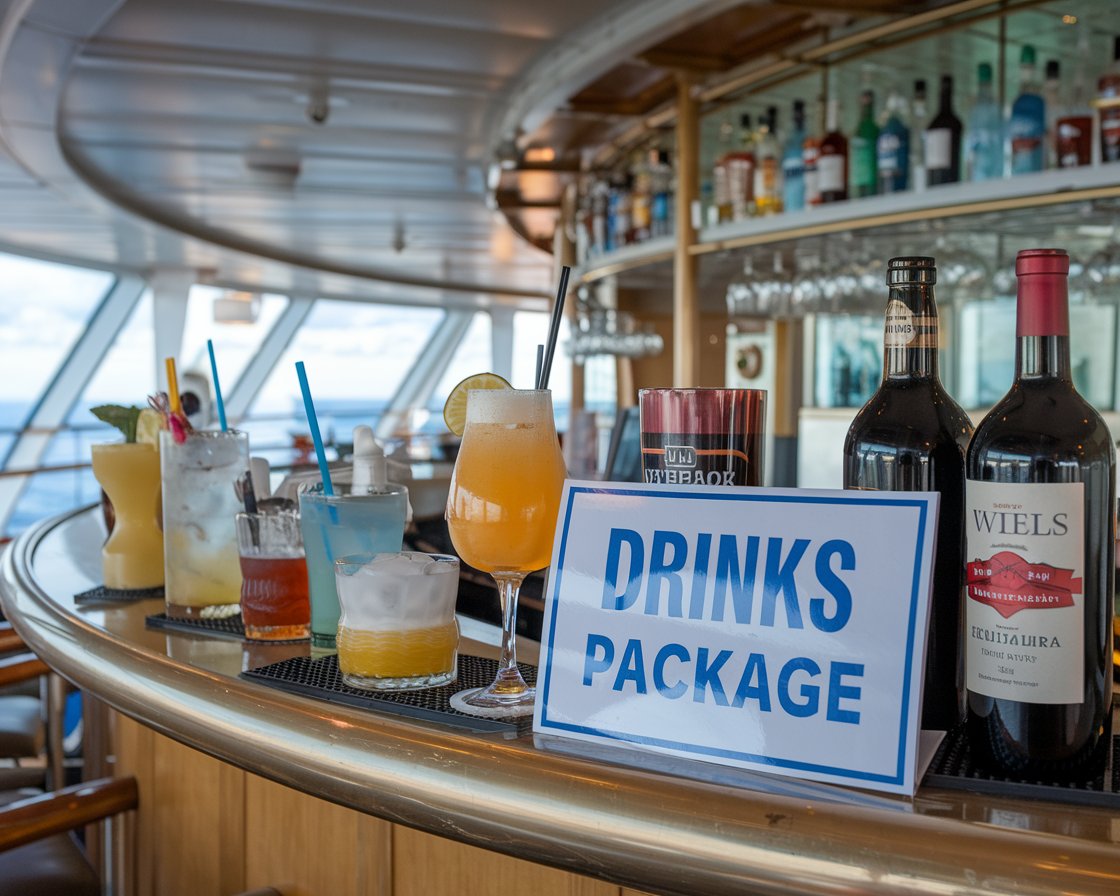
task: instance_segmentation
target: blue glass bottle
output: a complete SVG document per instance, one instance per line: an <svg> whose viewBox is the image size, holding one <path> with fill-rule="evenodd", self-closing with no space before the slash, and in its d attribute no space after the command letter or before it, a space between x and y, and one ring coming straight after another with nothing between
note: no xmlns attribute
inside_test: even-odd
<svg viewBox="0 0 1120 896"><path fill-rule="evenodd" d="M783 207L785 211L796 211L804 208L806 203L805 172L803 153L803 145L807 135L805 127L805 108L803 100L795 100L793 104L792 125L784 144L782 162L783 184Z"/></svg>
<svg viewBox="0 0 1120 896"><path fill-rule="evenodd" d="M966 140L966 154L970 181L980 181L1002 177L1003 172L1003 154L1002 115L993 94L992 83L992 66L988 63L980 63L978 70L978 93L969 113Z"/></svg>
<svg viewBox="0 0 1120 896"><path fill-rule="evenodd" d="M876 145L878 169L879 193L884 194L904 191L909 188L910 166L910 129L907 122L907 104L905 98L896 91L892 90L887 99L882 124Z"/></svg>
<svg viewBox="0 0 1120 896"><path fill-rule="evenodd" d="M1045 131L1046 125L1045 102L1039 91L1035 74L1035 48L1024 44L1021 55L1021 69L1020 94L1013 103L1008 129L1012 175L1042 171L1045 165Z"/></svg>

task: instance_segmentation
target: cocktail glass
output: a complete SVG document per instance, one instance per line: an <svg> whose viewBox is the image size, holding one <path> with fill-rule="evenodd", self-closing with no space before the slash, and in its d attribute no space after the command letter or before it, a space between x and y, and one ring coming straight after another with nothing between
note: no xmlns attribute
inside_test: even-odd
<svg viewBox="0 0 1120 896"><path fill-rule="evenodd" d="M384 490L356 489L348 481L333 481L334 495L326 496L321 483L316 483L299 492L300 520L309 579L312 647L334 649L340 611L336 587L334 563L338 558L354 554L395 553L401 551L408 507L408 488L390 482Z"/></svg>
<svg viewBox="0 0 1120 896"><path fill-rule="evenodd" d="M351 686L376 690L400 690L433 687L453 682L457 674L458 627L455 618L459 568L458 558L446 555L429 555L418 551L344 557L335 562L336 582L341 609L337 637L338 664L344 681Z"/></svg>
<svg viewBox="0 0 1120 896"><path fill-rule="evenodd" d="M111 534L102 549L103 578L105 586L110 589L135 590L159 587L164 584L164 540L159 521L160 484L160 454L155 444L135 442L131 443L97 444L92 446L92 468L96 478L109 497L115 512L115 522Z"/></svg>
<svg viewBox="0 0 1120 896"><path fill-rule="evenodd" d="M240 606L246 637L255 640L278 640L307 639L310 633L310 615L307 567L305 559L298 511L293 508L272 510L262 513L237 513L236 522L242 580Z"/></svg>
<svg viewBox="0 0 1120 896"><path fill-rule="evenodd" d="M524 715L532 711L535 691L525 683L516 662L516 618L519 589L526 574L549 565L565 470L554 424L551 394L548 390L471 390L468 394L465 430L452 477L447 507L448 529L459 556L467 563L492 575L498 585L503 617L501 656L495 680L488 687L459 693L451 704L464 712L493 717Z"/></svg>
<svg viewBox="0 0 1120 896"><path fill-rule="evenodd" d="M239 612L242 581L235 528L235 515L241 508L234 490L234 481L249 468L247 434L238 431L192 431L183 443L176 443L168 430L160 432L160 453L163 495L165 590L167 616L174 618L224 618Z"/></svg>

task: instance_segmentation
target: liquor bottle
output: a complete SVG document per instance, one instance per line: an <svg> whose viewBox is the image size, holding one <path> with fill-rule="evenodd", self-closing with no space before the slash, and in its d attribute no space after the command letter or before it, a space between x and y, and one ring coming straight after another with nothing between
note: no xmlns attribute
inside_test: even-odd
<svg viewBox="0 0 1120 896"><path fill-rule="evenodd" d="M781 149L777 134L777 108L772 106L767 109L755 139L755 173L754 194L755 210L758 215L774 214L782 211L781 173Z"/></svg>
<svg viewBox="0 0 1120 896"><path fill-rule="evenodd" d="M991 65L985 62L978 65L978 93L969 112L966 140L968 177L973 182L999 178L1003 173L1003 154L1002 115L993 94Z"/></svg>
<svg viewBox="0 0 1120 896"><path fill-rule="evenodd" d="M1021 52L1020 79L1020 93L1013 103L1008 128L1008 135L1010 146L1010 170L1012 175L1042 171L1045 164L1045 130L1046 116L1045 103L1036 82L1035 63L1036 56L1034 46L1024 45Z"/></svg>
<svg viewBox="0 0 1120 896"><path fill-rule="evenodd" d="M1045 111L1045 127L1044 148L1045 168L1052 168L1057 167L1056 147L1056 138L1057 118L1062 105L1061 98L1061 66L1058 60L1051 59L1046 62L1044 69L1044 79L1041 94L1043 98Z"/></svg>
<svg viewBox="0 0 1120 896"><path fill-rule="evenodd" d="M805 206L816 206L821 204L819 163L822 134L821 105L818 100L813 132L808 134L803 144L803 154L805 189Z"/></svg>
<svg viewBox="0 0 1120 896"><path fill-rule="evenodd" d="M826 132L820 143L819 156L817 163L818 187L822 203L846 200L848 196L848 140L838 129L838 107L836 99L829 99L827 106Z"/></svg>
<svg viewBox="0 0 1120 896"><path fill-rule="evenodd" d="M1015 263L1018 280L1016 372L1011 389L978 426L967 452L966 515L966 623L964 634L969 737L974 759L1001 773L1051 780L1074 780L1088 773L1105 752L1112 695L1112 626L1115 518L1115 453L1110 433L1097 412L1077 393L1071 376L1067 283L1069 259L1064 249L1021 250Z"/></svg>
<svg viewBox="0 0 1120 896"><path fill-rule="evenodd" d="M910 177L912 188L917 193L927 188L927 176L924 155L924 131L929 120L927 102L927 87L925 79L918 79L914 81L911 109L914 136L911 142Z"/></svg>
<svg viewBox="0 0 1120 896"><path fill-rule="evenodd" d="M803 148L807 135L805 124L805 108L803 100L795 100L793 104L791 129L785 140L782 159L783 207L785 211L795 211L803 209L806 203L805 167Z"/></svg>
<svg viewBox="0 0 1120 896"><path fill-rule="evenodd" d="M608 250L609 243L608 216L609 192L609 184L604 180L598 179L593 183L591 200L592 212L592 227L590 252L592 256L599 256Z"/></svg>
<svg viewBox="0 0 1120 896"><path fill-rule="evenodd" d="M953 112L952 103L953 79L947 75L940 78L939 109L924 134L925 164L927 183L931 186L959 182L962 134L962 124Z"/></svg>
<svg viewBox="0 0 1120 896"><path fill-rule="evenodd" d="M729 153L726 158L729 197L731 205L731 219L737 221L749 217L754 212L754 171L755 167L754 138L750 114L744 113L740 118L740 129L738 146Z"/></svg>
<svg viewBox="0 0 1120 896"><path fill-rule="evenodd" d="M910 131L907 121L906 99L897 90L891 90L887 99L876 146L879 192L885 194L905 191L909 184L910 160Z"/></svg>
<svg viewBox="0 0 1120 896"><path fill-rule="evenodd" d="M713 177L712 182L713 190L712 205L715 210L714 218L717 223L724 223L732 220L733 209L731 197L728 161L732 151L731 140L733 129L730 121L723 121L719 129L719 140L716 158L713 168Z"/></svg>
<svg viewBox="0 0 1120 896"><path fill-rule="evenodd" d="M669 152L665 150L657 150L654 154L655 163L651 165L651 231L654 238L672 235L673 227L673 172Z"/></svg>
<svg viewBox="0 0 1120 896"><path fill-rule="evenodd" d="M639 243L650 239L652 223L652 198L650 172L643 154L639 153L633 161L629 176L631 185L631 224L629 236L629 243Z"/></svg>
<svg viewBox="0 0 1120 896"><path fill-rule="evenodd" d="M1098 97L1099 101L1101 162L1113 162L1120 161L1120 36L1116 36L1114 40L1113 61L1111 65L1100 77L1098 83Z"/></svg>
<svg viewBox="0 0 1120 896"><path fill-rule="evenodd" d="M943 388L938 371L938 316L934 293L936 274L934 259L926 257L891 258L887 274L888 295L884 331L884 362L882 384L858 413L850 427L844 445L844 488L896 491L937 491L941 495L928 641L921 727L933 730L953 730L963 719L963 668L959 651L962 596L965 451L973 428L968 417Z"/></svg>
<svg viewBox="0 0 1120 896"><path fill-rule="evenodd" d="M1056 121L1054 138L1055 158L1057 167L1066 168L1090 165L1092 158L1092 111L1086 99L1087 94L1083 69L1083 58L1079 55L1072 86L1070 104L1060 109Z"/></svg>
<svg viewBox="0 0 1120 896"><path fill-rule="evenodd" d="M875 195L878 187L877 148L879 129L874 117L874 92L865 88L860 95L860 117L850 142L851 166L851 189L855 197L863 197Z"/></svg>

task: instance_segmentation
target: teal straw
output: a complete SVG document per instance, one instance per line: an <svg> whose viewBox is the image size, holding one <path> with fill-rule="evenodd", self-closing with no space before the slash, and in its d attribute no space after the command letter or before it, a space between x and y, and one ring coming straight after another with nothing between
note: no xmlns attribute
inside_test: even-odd
<svg viewBox="0 0 1120 896"><path fill-rule="evenodd" d="M224 432L228 431L227 421L223 399L219 381L218 373L214 349L212 340L208 339L207 344L211 369L217 409L218 413L221 430Z"/></svg>
<svg viewBox="0 0 1120 896"><path fill-rule="evenodd" d="M304 364L302 361L297 361L295 366L300 385L307 418L313 441L322 478L324 495L333 496L334 492L317 419L312 400Z"/></svg>

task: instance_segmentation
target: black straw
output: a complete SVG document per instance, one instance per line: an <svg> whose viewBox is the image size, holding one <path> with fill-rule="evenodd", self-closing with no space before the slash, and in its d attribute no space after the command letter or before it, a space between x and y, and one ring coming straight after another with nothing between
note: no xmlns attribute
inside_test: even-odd
<svg viewBox="0 0 1120 896"><path fill-rule="evenodd" d="M543 367L544 350L545 348L544 344L538 344L536 348L536 358L534 382L536 388L540 388L541 375Z"/></svg>
<svg viewBox="0 0 1120 896"><path fill-rule="evenodd" d="M551 317L548 340L540 374L537 380L536 389L547 389L556 347L571 268L566 265L561 268L560 281Z"/></svg>

